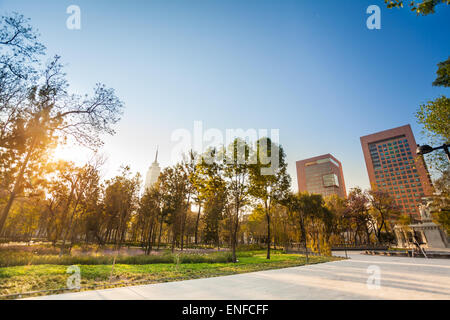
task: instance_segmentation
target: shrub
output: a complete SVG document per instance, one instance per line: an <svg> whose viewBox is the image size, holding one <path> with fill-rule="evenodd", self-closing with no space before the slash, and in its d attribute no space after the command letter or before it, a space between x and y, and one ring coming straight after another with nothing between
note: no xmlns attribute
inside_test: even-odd
<svg viewBox="0 0 450 320"><path fill-rule="evenodd" d="M37 254L27 251L20 251L8 249L0 250L0 267L31 265L41 265L45 264L54 265L108 265L113 263L114 256L110 255L69 255L67 254L59 256L58 254ZM170 253L166 253L157 255L137 255L133 256L125 255L117 255L115 264L145 265L143 264L174 263L223 263L232 262L231 253L227 252L220 252L218 253L194 254L184 253L176 255Z"/></svg>
<svg viewBox="0 0 450 320"><path fill-rule="evenodd" d="M179 263L223 263L232 262L232 257L231 253L227 252L222 252L222 253L200 254L181 254L178 256L179 260ZM176 262L176 256L175 258L174 256L175 260Z"/></svg>
<svg viewBox="0 0 450 320"><path fill-rule="evenodd" d="M237 248L238 251L251 251L264 250L268 247L266 245L256 244L247 244L245 245L238 245Z"/></svg>

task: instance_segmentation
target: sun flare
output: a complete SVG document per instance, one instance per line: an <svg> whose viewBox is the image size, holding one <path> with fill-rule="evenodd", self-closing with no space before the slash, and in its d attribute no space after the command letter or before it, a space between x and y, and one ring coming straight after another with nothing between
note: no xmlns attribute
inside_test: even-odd
<svg viewBox="0 0 450 320"><path fill-rule="evenodd" d="M89 158L93 152L87 148L75 145L58 145L51 154L51 158L55 161L61 160L74 162L76 164L81 165L85 163Z"/></svg>

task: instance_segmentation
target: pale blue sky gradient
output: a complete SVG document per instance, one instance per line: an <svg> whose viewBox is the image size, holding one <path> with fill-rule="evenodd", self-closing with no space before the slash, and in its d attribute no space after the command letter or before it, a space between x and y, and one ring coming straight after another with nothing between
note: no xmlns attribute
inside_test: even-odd
<svg viewBox="0 0 450 320"><path fill-rule="evenodd" d="M418 17L407 9L386 10L383 0L310 1L290 0L244 0L114 1L100 0L44 1L0 0L0 14L17 11L32 19L32 24L39 29L50 54L60 54L67 65L67 71L72 91L82 93L90 90L97 81L116 89L118 95L127 105L115 137L107 137L104 151L109 157L107 175L115 174L120 164L129 164L133 170L144 174L153 160L156 145L160 145L160 162L162 166L169 165L171 148L170 135L177 128L192 129L194 120L202 120L206 128L280 129L280 140L288 155L289 169L296 190L295 161L329 152L342 162L347 189L358 185L366 189L369 184L359 138L364 135L410 123L418 141L423 141L414 114L419 105L446 93L448 89L432 87L437 63L450 57L450 7L441 6L435 15ZM366 8L373 3L382 8L382 29L373 31L366 28ZM71 3L81 7L82 30L74 31L66 29L66 9Z"/></svg>

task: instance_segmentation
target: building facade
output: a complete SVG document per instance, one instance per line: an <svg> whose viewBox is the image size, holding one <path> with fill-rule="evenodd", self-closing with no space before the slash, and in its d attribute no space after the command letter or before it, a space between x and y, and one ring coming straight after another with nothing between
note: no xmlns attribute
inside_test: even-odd
<svg viewBox="0 0 450 320"><path fill-rule="evenodd" d="M382 189L390 193L396 200L397 204L403 213L411 215L418 220L420 216L419 206L423 197L433 194L431 180L427 168L422 156L418 156L415 151L417 145L412 131L410 125L406 125L400 127L364 136L360 138L370 182L372 188L377 188Z"/></svg>
<svg viewBox="0 0 450 320"><path fill-rule="evenodd" d="M337 159L330 154L328 154L319 156L299 161L296 162L298 188L300 193L305 191L323 195L324 197L335 194L341 197L346 197L346 191L344 178L343 174L342 165Z"/></svg>
<svg viewBox="0 0 450 320"><path fill-rule="evenodd" d="M155 184L157 181L161 171L161 169L157 160L158 156L158 149L156 152L155 160L149 168L146 175L145 185L144 186L145 190L146 190Z"/></svg>

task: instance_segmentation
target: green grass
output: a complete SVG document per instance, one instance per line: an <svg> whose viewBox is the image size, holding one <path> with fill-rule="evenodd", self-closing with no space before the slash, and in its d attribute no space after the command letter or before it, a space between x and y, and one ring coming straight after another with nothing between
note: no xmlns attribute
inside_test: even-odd
<svg viewBox="0 0 450 320"><path fill-rule="evenodd" d="M184 280L236 274L250 272L298 266L306 264L306 259L304 255L284 254L277 252L273 253L270 260L265 259L265 251L249 251L238 253L238 263L221 262L177 263L127 264L119 263L114 266L112 279L110 279L112 265L101 264L93 265L80 265L82 290L90 289L94 286L114 287L140 283L153 283ZM67 265L40 264L42 265L13 266L0 268L0 298L6 299L5 295L9 295L44 290L57 290L65 288L67 279L70 275L66 273ZM335 257L324 257L314 256L309 258L309 263L313 264L337 260L340 259ZM44 292L33 295L50 294Z"/></svg>
<svg viewBox="0 0 450 320"><path fill-rule="evenodd" d="M110 255L71 255L45 254L36 254L33 252L10 250L0 250L0 267L22 266L31 265L41 265L45 264L56 265L109 265L113 263L114 256ZM181 263L208 263L231 262L232 258L230 252L216 252L204 254L184 254L174 254L167 252L157 255L137 255L133 256L127 255L120 255L116 257L116 264L144 264L167 263Z"/></svg>

